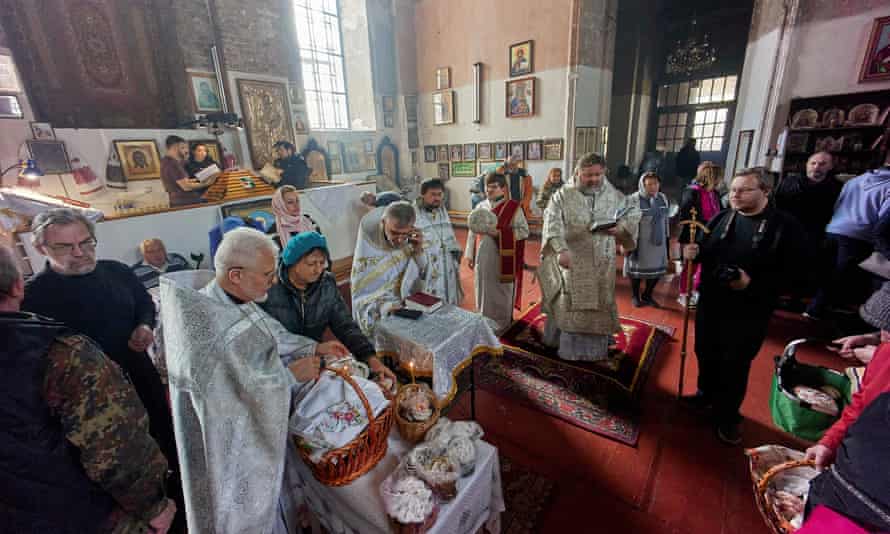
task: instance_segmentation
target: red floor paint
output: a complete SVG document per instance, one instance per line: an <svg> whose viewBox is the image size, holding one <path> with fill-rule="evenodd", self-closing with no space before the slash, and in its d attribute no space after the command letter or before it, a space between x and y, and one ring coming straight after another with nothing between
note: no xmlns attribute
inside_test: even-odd
<svg viewBox="0 0 890 534"><path fill-rule="evenodd" d="M679 281L662 282L654 295L666 308L634 308L631 303L629 282L619 275L616 292L620 314L675 327L675 340L664 346L649 376L641 401L642 420L640 441L635 449L575 427L558 419L479 389L476 395L476 413L489 441L514 460L558 482L550 504L542 514L538 529L542 533L765 534L769 532L755 507L743 448L724 446L715 437L711 426L678 406L675 400L678 379L683 312L676 300ZM753 365L749 381L748 394L743 405L744 448L773 443L803 449L807 444L773 427L768 402L774 355L778 355L789 340L815 333L799 318L784 315L773 318L768 338ZM801 361L842 369L845 363L827 351L808 349L797 353ZM692 347L695 326L691 327L685 382L686 394L694 391L697 369ZM472 273L464 262L461 269L461 280L465 295L462 307L475 309ZM524 281L523 310L540 299L539 290L527 270ZM526 263L537 266L541 243L529 240L526 249ZM451 411L453 417L461 418L469 415L469 395L464 394ZM458 240L463 244L467 232L458 229Z"/></svg>
<svg viewBox="0 0 890 534"><path fill-rule="evenodd" d="M680 341L683 314L676 300L678 281L658 285L656 296L666 309L634 308L630 302L630 288L627 280L619 276L617 295L620 314L676 327L676 339L664 348L649 377L641 402L642 417L641 440L635 449L579 429L545 414L483 391L477 392L477 416L486 431L486 438L515 460L558 481L552 503L543 515L540 526L541 533L685 533L718 534L764 533L769 532L755 507L743 447L728 448L715 439L712 427L679 407L675 399L680 362ZM773 359L790 339L806 335L808 325L794 317L775 317L768 338L752 368L747 397L742 408L745 448L773 442L801 448L807 445L773 427L768 403ZM840 368L845 364L827 352L801 351L800 360ZM691 330L685 382L687 393L693 393L697 371L691 343L695 328ZM464 263L461 276L465 294L464 307L474 309L473 276ZM539 290L526 271L523 309L539 299ZM526 251L527 264L537 265L540 243L529 240ZM465 413L468 397L464 395L457 413ZM459 241L464 242L465 232L459 231Z"/></svg>

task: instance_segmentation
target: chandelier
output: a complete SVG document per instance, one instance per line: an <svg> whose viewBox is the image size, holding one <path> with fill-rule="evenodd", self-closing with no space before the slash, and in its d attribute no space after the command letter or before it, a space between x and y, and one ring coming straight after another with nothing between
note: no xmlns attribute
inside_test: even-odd
<svg viewBox="0 0 890 534"><path fill-rule="evenodd" d="M666 74L675 74L690 75L695 72L709 67L717 61L717 49L709 43L709 34L704 34L700 41L695 35L696 20L692 19L689 37L684 41L678 40L674 49L667 55L666 68Z"/></svg>

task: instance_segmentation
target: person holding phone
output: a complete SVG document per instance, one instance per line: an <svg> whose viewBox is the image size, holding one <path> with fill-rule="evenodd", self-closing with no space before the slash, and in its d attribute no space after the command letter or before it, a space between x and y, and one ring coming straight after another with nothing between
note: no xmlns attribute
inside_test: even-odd
<svg viewBox="0 0 890 534"><path fill-rule="evenodd" d="M416 292L425 290L424 281L429 262L424 247L423 233L415 227L416 213L413 205L405 201L398 201L381 208L377 208L365 215L360 223L351 272L352 316L366 335L371 336L378 321L402 307L404 298Z"/></svg>

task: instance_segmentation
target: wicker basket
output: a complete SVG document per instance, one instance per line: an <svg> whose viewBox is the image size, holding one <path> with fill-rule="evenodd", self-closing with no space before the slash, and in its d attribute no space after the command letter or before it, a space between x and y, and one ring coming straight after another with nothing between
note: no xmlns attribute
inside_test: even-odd
<svg viewBox="0 0 890 534"><path fill-rule="evenodd" d="M793 460L775 465L765 472L759 482L755 484L754 491L756 504L768 526L774 534L791 534L797 530L792 524L781 516L770 503L766 496L767 491L773 478L778 474L786 470L806 466L815 466L814 460Z"/></svg>
<svg viewBox="0 0 890 534"><path fill-rule="evenodd" d="M428 430L435 425L440 415L440 407L437 398L428 385L424 383L418 384L406 384L399 389L394 402L395 406L393 411L400 435L404 439L410 443L416 443L422 440ZM428 394L431 401L432 413L429 419L425 421L416 422L407 420L401 416L399 408L401 400L408 394L420 390Z"/></svg>
<svg viewBox="0 0 890 534"><path fill-rule="evenodd" d="M344 368L335 369L325 368L341 377L355 390L365 409L369 422L365 429L355 438L344 446L329 451L323 455L319 462L313 462L308 451L302 447L295 436L294 441L301 457L318 481L329 486L342 486L350 483L370 470L383 458L387 450L387 441L393 421L393 405L391 393L383 390L384 396L391 401L375 419L370 404L362 390Z"/></svg>

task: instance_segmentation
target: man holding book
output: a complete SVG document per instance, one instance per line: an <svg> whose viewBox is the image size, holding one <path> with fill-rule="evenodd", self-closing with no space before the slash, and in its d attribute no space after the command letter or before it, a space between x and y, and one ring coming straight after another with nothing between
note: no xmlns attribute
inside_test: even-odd
<svg viewBox="0 0 890 534"><path fill-rule="evenodd" d="M630 203L605 177L606 162L602 156L589 152L581 157L576 168L573 182L563 187L553 195L544 213L541 266L539 270L543 311L548 315L544 343L559 347L559 357L571 360L594 361L606 359L613 334L620 331L615 295L615 265L616 243L626 250L635 249L640 217L639 208Z"/></svg>

